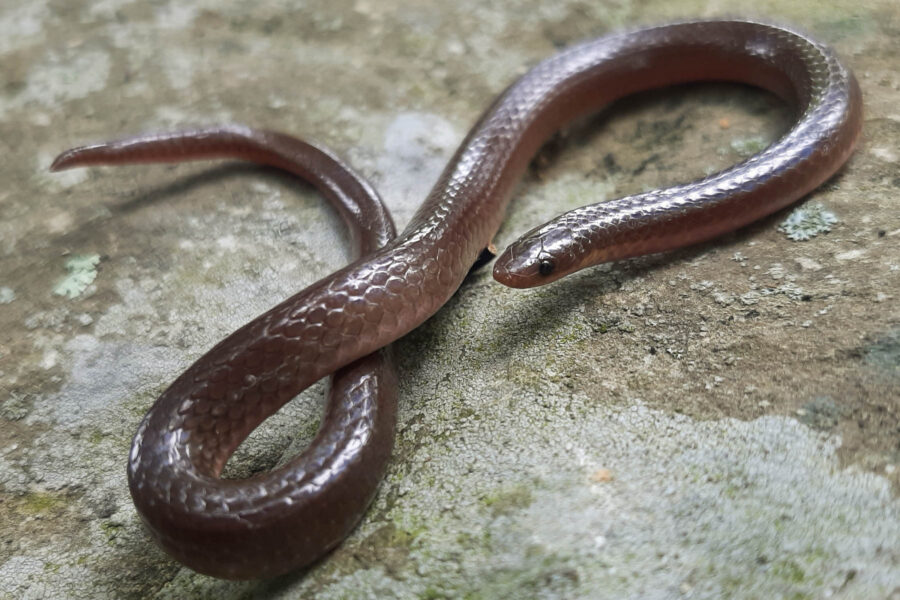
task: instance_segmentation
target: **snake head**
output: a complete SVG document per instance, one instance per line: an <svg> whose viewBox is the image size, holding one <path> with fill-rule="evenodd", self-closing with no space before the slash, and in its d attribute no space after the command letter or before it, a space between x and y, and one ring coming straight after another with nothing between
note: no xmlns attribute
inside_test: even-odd
<svg viewBox="0 0 900 600"><path fill-rule="evenodd" d="M552 282L580 269L577 258L571 249L578 245L571 232L563 228L543 226L532 230L511 244L498 258L493 269L493 276L499 282L512 288L526 288L535 287Z"/></svg>

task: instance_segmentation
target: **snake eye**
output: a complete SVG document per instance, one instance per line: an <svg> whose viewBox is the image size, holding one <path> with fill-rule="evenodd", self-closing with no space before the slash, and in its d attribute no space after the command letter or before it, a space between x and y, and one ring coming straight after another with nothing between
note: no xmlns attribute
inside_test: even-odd
<svg viewBox="0 0 900 600"><path fill-rule="evenodd" d="M544 258L539 263L539 273L543 276L549 275L553 272L555 268L555 264L553 260L548 258Z"/></svg>

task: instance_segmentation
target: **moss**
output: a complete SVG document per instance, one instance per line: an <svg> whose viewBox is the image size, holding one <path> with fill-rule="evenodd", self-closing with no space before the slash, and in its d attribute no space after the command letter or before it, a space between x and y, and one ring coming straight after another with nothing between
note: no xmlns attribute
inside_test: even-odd
<svg viewBox="0 0 900 600"><path fill-rule="evenodd" d="M470 418L473 417L477 419L479 417L479 413L470 406L460 406L458 410L457 416L462 419Z"/></svg>
<svg viewBox="0 0 900 600"><path fill-rule="evenodd" d="M494 516L506 515L530 506L533 501L533 496L530 489L522 485L511 488L502 490L495 494L487 496L482 499L482 503L489 508Z"/></svg>
<svg viewBox="0 0 900 600"><path fill-rule="evenodd" d="M43 492L32 492L25 496L21 505L21 508L24 513L32 515L40 515L50 513L65 507L65 501L58 496Z"/></svg>
<svg viewBox="0 0 900 600"><path fill-rule="evenodd" d="M301 431L298 437L303 437L301 438L312 440L318 432L320 428L321 424L318 419L312 419L314 420L309 420L303 423Z"/></svg>
<svg viewBox="0 0 900 600"><path fill-rule="evenodd" d="M388 538L388 544L394 547L407 548L412 547L416 539L427 531L425 528L418 528L414 530L409 530L396 527L393 527Z"/></svg>
<svg viewBox="0 0 900 600"><path fill-rule="evenodd" d="M122 529L122 525L113 523L108 521L99 523L101 530L105 533L108 543L112 544L118 537Z"/></svg>
<svg viewBox="0 0 900 600"><path fill-rule="evenodd" d="M454 590L453 597L461 597L473 600L485 600L497 598L519 597L523 598L544 597L573 597L578 586L580 578L577 570L571 566L570 558L542 552L529 557L519 569L499 569L491 572L490 576L476 584L467 585L461 590ZM477 585L477 589L470 588Z"/></svg>
<svg viewBox="0 0 900 600"><path fill-rule="evenodd" d="M773 563L771 571L774 575L791 583L796 584L805 582L805 572L794 560L786 560Z"/></svg>
<svg viewBox="0 0 900 600"><path fill-rule="evenodd" d="M859 38L866 35L871 25L871 20L865 20L858 15L854 14L855 15L837 19L824 21L820 21L816 23L816 31L821 31L823 36L827 35L827 39Z"/></svg>
<svg viewBox="0 0 900 600"><path fill-rule="evenodd" d="M44 563L44 570L53 573L57 573L61 569L62 565L58 563L50 562Z"/></svg>
<svg viewBox="0 0 900 600"><path fill-rule="evenodd" d="M886 333L873 343L864 349L864 359L865 363L877 369L883 374L891 378L895 378L900 379L900 329L895 329Z"/></svg>
<svg viewBox="0 0 900 600"><path fill-rule="evenodd" d="M124 402L123 408L135 418L138 419L142 419L155 401L158 394L141 394Z"/></svg>

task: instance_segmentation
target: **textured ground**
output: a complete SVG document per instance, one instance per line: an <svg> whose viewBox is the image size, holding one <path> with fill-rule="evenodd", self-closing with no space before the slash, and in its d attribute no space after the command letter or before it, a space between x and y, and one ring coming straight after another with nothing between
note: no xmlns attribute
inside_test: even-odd
<svg viewBox="0 0 900 600"><path fill-rule="evenodd" d="M432 1L225 2L4 0L0 13L0 174L0 598L80 598L896 598L900 593L900 210L900 6L893 1L753 2L751 15L794 23L835 45L860 78L866 101L865 140L845 171L813 195L800 214L788 211L716 242L670 255L594 269L540 290L521 292L494 285L487 270L475 274L437 316L397 344L403 380L397 443L387 479L364 522L343 546L309 572L267 582L223 583L183 570L150 544L129 501L124 468L131 436L154 397L199 354L247 320L346 260L339 221L307 187L269 171L228 164L45 172L53 154L71 145L136 132L236 120L323 140L373 180L403 225L477 115L513 76L560 46L617 28L684 17L746 14L747 2ZM753 89L709 85L662 91L624 101L548 144L520 189L497 245L568 207L686 180L728 166L774 139L791 117L775 99ZM250 474L299 449L314 434L321 406L318 386L290 405L244 445L230 467L235 474Z"/></svg>

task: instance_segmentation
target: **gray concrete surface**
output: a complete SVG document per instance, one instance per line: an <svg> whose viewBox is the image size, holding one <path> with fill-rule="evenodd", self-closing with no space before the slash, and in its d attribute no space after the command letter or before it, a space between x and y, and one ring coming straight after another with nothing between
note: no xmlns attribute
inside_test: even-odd
<svg viewBox="0 0 900 600"><path fill-rule="evenodd" d="M900 284L900 142L900 5L893 1L743 2L427 1L230 2L5 0L0 8L0 132L3 184L0 200L0 598L811 598L897 598L900 594ZM786 212L712 243L668 255L593 269L543 289L516 292L493 283L487 270L474 275L440 314L397 344L403 380L397 443L387 479L365 520L343 546L308 572L265 582L223 583L182 569L149 543L130 502L124 474L130 437L155 396L200 354L240 324L345 262L344 238L335 215L306 187L269 171L232 165L153 166L47 173L52 156L66 147L129 133L231 121L278 129L324 141L371 178L404 224L465 132L498 91L529 65L574 41L635 24L716 15L750 15L796 24L835 45L859 76L866 100L865 141L842 174L813 194L802 215ZM568 207L686 180L725 167L772 140L789 123L789 111L763 92L710 84L633 97L570 130L547 146L519 190L497 245ZM321 409L320 386L293 402L246 442L228 468L237 476L266 468L312 438Z"/></svg>

